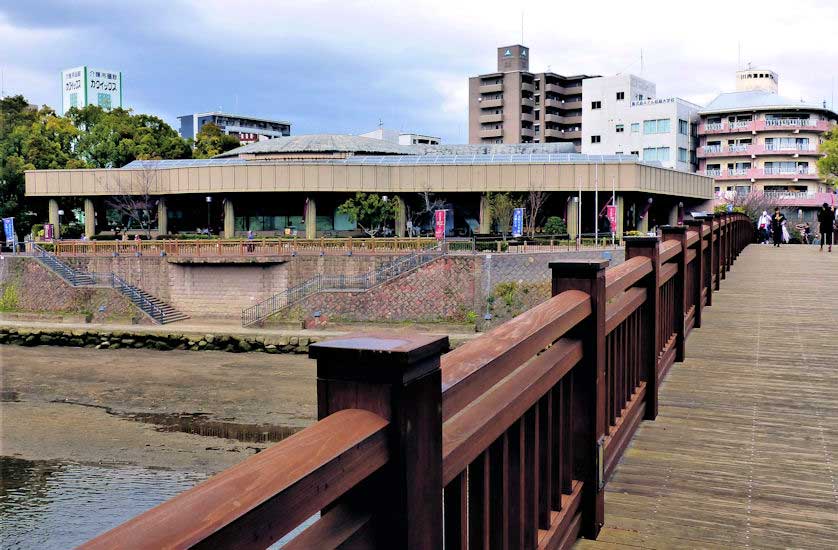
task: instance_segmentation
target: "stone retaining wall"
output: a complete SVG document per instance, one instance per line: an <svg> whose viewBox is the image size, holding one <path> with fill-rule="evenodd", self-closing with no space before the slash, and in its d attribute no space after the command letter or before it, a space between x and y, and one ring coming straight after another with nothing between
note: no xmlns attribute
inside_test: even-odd
<svg viewBox="0 0 838 550"><path fill-rule="evenodd" d="M35 330L4 327L0 327L0 344L29 346L46 345L82 347L100 349L117 349L144 348L164 351L176 349L180 350L207 351L212 350L239 353L243 352L294 353L303 354L308 353L309 344L318 341L319 338L296 336L260 336L194 335L175 333L146 333L88 330Z"/></svg>

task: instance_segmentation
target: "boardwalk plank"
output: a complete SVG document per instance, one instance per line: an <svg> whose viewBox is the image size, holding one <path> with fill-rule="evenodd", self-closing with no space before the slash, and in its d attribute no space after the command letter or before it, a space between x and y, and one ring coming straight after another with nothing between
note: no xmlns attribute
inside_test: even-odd
<svg viewBox="0 0 838 550"><path fill-rule="evenodd" d="M838 288L838 254L819 253L815 247L791 246L782 248L754 245L743 251L703 318L703 327L692 332L687 344L686 362L675 365L660 389L660 414L655 422L643 422L606 489L606 524L597 541L578 541L576 549L668 548L838 548L838 303L834 289Z"/></svg>

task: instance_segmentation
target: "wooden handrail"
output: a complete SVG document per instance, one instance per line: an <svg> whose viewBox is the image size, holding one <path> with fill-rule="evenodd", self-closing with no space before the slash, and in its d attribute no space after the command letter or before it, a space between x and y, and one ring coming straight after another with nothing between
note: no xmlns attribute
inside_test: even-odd
<svg viewBox="0 0 838 550"><path fill-rule="evenodd" d="M750 220L740 214L726 214L676 227L662 227L663 243L653 237L628 238L625 263L606 270L607 260L571 260L551 263L554 297L450 353L447 338L413 334L357 335L314 344L311 354L318 362L318 415L323 419L311 427L88 543L84 548L266 547L320 510L323 515L287 545L291 550L346 546L423 549L445 547L451 550L473 547L566 548L581 534L595 539L605 519L604 488L641 421L656 419L659 385L673 364L684 359L684 342L718 284L752 236Z"/></svg>
<svg viewBox="0 0 838 550"><path fill-rule="evenodd" d="M568 291L554 297L490 331L480 338L468 342L442 357L442 418L446 421L484 393L501 379L574 327L591 313L590 299L586 293L579 291Z"/></svg>
<svg viewBox="0 0 838 550"><path fill-rule="evenodd" d="M577 364L582 357L582 343L577 339L564 340L559 341L518 369L511 375L485 393L480 399L472 403L443 425L443 482L446 486L469 464L528 410Z"/></svg>
<svg viewBox="0 0 838 550"><path fill-rule="evenodd" d="M662 264L665 263L676 256L681 252L681 244L676 241L666 241L662 243L661 242L659 251L660 257L660 261Z"/></svg>
<svg viewBox="0 0 838 550"><path fill-rule="evenodd" d="M81 546L84 550L123 548L141 549L188 548L198 545L210 548L265 548L292 530L388 462L387 421L370 411L347 409L336 413L261 452Z"/></svg>
<svg viewBox="0 0 838 550"><path fill-rule="evenodd" d="M648 258L642 257L633 257L614 267L608 268L606 272L606 300L610 300L638 282L641 279L652 272L652 263Z"/></svg>

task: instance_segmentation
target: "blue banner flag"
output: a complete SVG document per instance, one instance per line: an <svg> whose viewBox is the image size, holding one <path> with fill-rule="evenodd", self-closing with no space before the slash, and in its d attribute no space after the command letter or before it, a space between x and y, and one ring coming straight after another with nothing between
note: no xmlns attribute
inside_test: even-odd
<svg viewBox="0 0 838 550"><path fill-rule="evenodd" d="M524 208L515 208L513 212L512 229L512 237L520 237L523 233L523 226Z"/></svg>
<svg viewBox="0 0 838 550"><path fill-rule="evenodd" d="M6 239L6 243L10 245L14 244L15 240L14 224L14 220L13 216L8 218L3 218L3 226Z"/></svg>

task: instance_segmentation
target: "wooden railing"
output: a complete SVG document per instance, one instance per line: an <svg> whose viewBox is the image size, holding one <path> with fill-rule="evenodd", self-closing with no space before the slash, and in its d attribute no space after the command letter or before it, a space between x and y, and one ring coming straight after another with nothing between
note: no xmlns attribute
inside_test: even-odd
<svg viewBox="0 0 838 550"><path fill-rule="evenodd" d="M208 257L278 256L300 254L405 253L428 248L437 244L437 240L430 238L322 238L316 239L277 238L273 239L229 239L96 241L62 240L44 244L52 247L56 255L95 256L130 255L156 255Z"/></svg>
<svg viewBox="0 0 838 550"><path fill-rule="evenodd" d="M285 548L406 548L410 549L569 548L579 535L595 539L605 521L603 489L642 419L653 420L658 414L658 387L674 363L684 359L684 343L691 330L701 326L701 313L721 279L753 235L751 221L739 214L724 214L662 229L662 241L655 237L626 238L626 262L609 269L607 260L553 262L553 298L449 353L447 337L384 334L352 336L311 345L311 356L317 360L318 423L190 490L87 543L83 548L264 548L306 522Z"/></svg>

